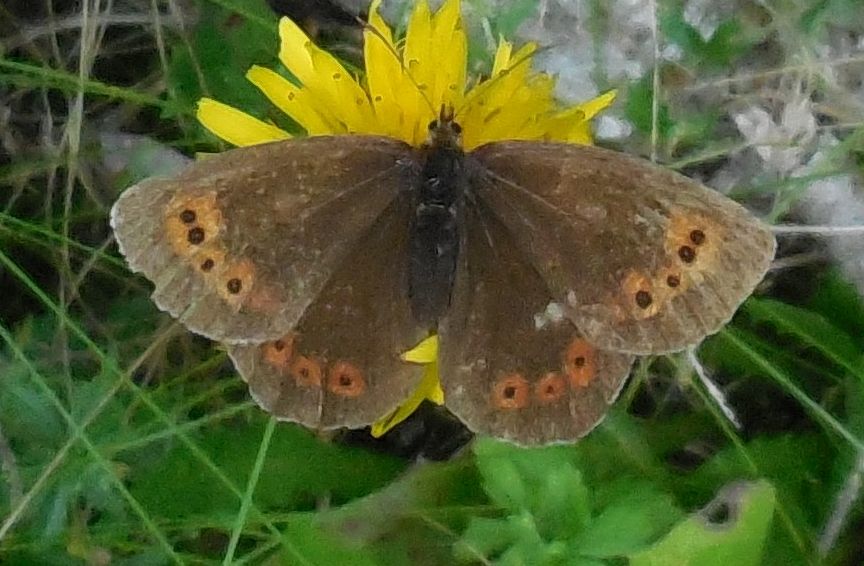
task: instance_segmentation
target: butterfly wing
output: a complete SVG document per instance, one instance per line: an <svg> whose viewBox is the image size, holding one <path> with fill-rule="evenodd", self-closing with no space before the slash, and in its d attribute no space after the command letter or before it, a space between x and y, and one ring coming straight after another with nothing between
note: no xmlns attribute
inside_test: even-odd
<svg viewBox="0 0 864 566"><path fill-rule="evenodd" d="M142 273L155 284L153 299L161 309L180 319L189 329L213 339L231 342L259 342L276 338L293 327L353 245L410 181L412 152L408 145L392 139L368 136L338 136L285 141L237 149L199 161L171 179L149 179L125 191L112 209L111 220L119 246L133 271Z"/></svg>
<svg viewBox="0 0 864 566"><path fill-rule="evenodd" d="M563 314L562 305L554 301L545 283L503 225L481 207L468 206L464 253L457 272L450 312L440 327L440 371L446 406L472 430L528 445L545 443L574 441L586 434L600 421L618 394L629 372L633 359L630 355L600 350L592 346Z"/></svg>
<svg viewBox="0 0 864 566"><path fill-rule="evenodd" d="M679 350L698 342L724 325L763 277L773 257L776 245L770 230L738 204L678 174L641 160L597 147L531 142L490 143L469 155L473 160L475 195L509 228L518 247L525 252L569 317L591 342L602 348L638 354L652 354Z"/></svg>
<svg viewBox="0 0 864 566"><path fill-rule="evenodd" d="M401 361L400 355L425 337L426 331L414 322L410 311L407 280L409 203L406 195L398 198L366 233L360 237L321 292L306 310L295 328L280 339L259 344L238 344L229 347L229 352L238 370L249 385L251 394L264 409L281 419L299 422L312 428L361 427L384 415L407 397L419 383L422 367Z"/></svg>

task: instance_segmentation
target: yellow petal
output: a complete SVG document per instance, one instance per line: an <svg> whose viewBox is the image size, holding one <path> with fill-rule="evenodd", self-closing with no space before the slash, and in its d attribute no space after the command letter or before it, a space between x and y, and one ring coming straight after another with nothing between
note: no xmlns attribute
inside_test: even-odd
<svg viewBox="0 0 864 566"><path fill-rule="evenodd" d="M617 92L613 90L585 102L577 104L556 113L554 118L557 119L583 121L591 119L614 102Z"/></svg>
<svg viewBox="0 0 864 566"><path fill-rule="evenodd" d="M506 106L516 90L526 83L528 75L531 71L531 55L536 49L536 44L528 43L518 50L516 54L508 61L507 66L489 80L489 85L486 96L489 108L501 108Z"/></svg>
<svg viewBox="0 0 864 566"><path fill-rule="evenodd" d="M616 96L616 91L609 91L587 102L575 105L556 114L550 119L547 128L546 139L582 144L593 144L590 126L590 119L612 104Z"/></svg>
<svg viewBox="0 0 864 566"><path fill-rule="evenodd" d="M216 136L236 146L247 146L287 139L292 136L274 125L269 124L230 106L208 98L203 98L198 101L196 113L199 122Z"/></svg>
<svg viewBox="0 0 864 566"><path fill-rule="evenodd" d="M393 43L392 31L379 12L382 0L372 0L374 1L370 4L368 25L375 29L383 40L392 47Z"/></svg>
<svg viewBox="0 0 864 566"><path fill-rule="evenodd" d="M401 137L402 130L401 125L405 119L396 94L402 79L403 71L400 57L394 46L391 31L378 12L381 1L376 0L370 5L368 26L364 31L364 54L367 86L375 113L375 118L381 128L381 133L395 137Z"/></svg>
<svg viewBox="0 0 864 566"><path fill-rule="evenodd" d="M454 33L451 45L451 59L453 62L452 67L447 69L447 75L445 79L445 102L451 106L457 108L462 105L465 95L467 79L467 66L468 56L467 37L460 24L459 29Z"/></svg>
<svg viewBox="0 0 864 566"><path fill-rule="evenodd" d="M311 53L315 74L315 79L303 84L313 96L321 97L321 102L327 101L327 110L343 124L349 133L372 133L376 131L373 113L367 94L351 74L331 55L325 51L315 48Z"/></svg>
<svg viewBox="0 0 864 566"><path fill-rule="evenodd" d="M433 109L439 109L442 105L453 106L461 102L464 86L467 62L467 41L462 25L460 0L446 0L432 19L432 34L429 55L435 58L435 66L429 93L430 101Z"/></svg>
<svg viewBox="0 0 864 566"><path fill-rule="evenodd" d="M610 106L614 101L617 95L617 91L611 90L594 98L594 99L578 105L583 111L586 120L590 120L600 112Z"/></svg>
<svg viewBox="0 0 864 566"><path fill-rule="evenodd" d="M310 51L313 44L303 30L287 17L282 17L279 23L280 44L279 59L285 66L301 83L306 84L306 80L314 73Z"/></svg>
<svg viewBox="0 0 864 566"><path fill-rule="evenodd" d="M412 12L406 32L405 45L403 59L407 76L400 86L399 99L405 114L402 139L410 139L412 144L419 145L426 139L426 124L437 116L438 109L433 108L429 97L430 85L434 85L434 77L437 67L431 53L432 35L432 22L428 3L424 0L419 1Z"/></svg>
<svg viewBox="0 0 864 566"><path fill-rule="evenodd" d="M438 350L438 335L433 335L428 337L420 342L410 350L401 355L402 360L407 362L423 364L433 363L437 360Z"/></svg>
<svg viewBox="0 0 864 566"><path fill-rule="evenodd" d="M402 354L402 359L407 362L425 364L424 373L418 386L407 399L392 411L375 421L371 428L371 434L375 437L381 436L411 415L426 398L437 405L442 405L444 401L444 394L440 384L437 359L438 351L438 335L433 335L423 340L410 350Z"/></svg>
<svg viewBox="0 0 864 566"><path fill-rule="evenodd" d="M491 75L493 77L499 74L508 67L510 60L513 44L500 37L494 60Z"/></svg>
<svg viewBox="0 0 864 566"><path fill-rule="evenodd" d="M502 135L501 128L494 134L488 129L491 122L499 120L502 116L507 120L516 120L525 117L525 113L521 116L509 109L517 93L526 86L530 71L532 53L536 50L536 45L532 43L527 44L520 48L515 55L511 56L511 46L503 41L496 52L493 76L488 80L477 85L466 94L464 107L459 116L459 121L463 128L463 145L469 150L483 143L499 139L511 139L511 132L505 130ZM522 99L527 95L523 92Z"/></svg>
<svg viewBox="0 0 864 566"><path fill-rule="evenodd" d="M437 363L430 363L426 366L420 383L411 396L391 412L375 421L371 428L371 435L376 438L381 436L403 421L415 411L426 398L437 405L442 405L444 401L444 394L440 384Z"/></svg>
<svg viewBox="0 0 864 566"><path fill-rule="evenodd" d="M315 105L307 90L295 85L277 73L269 69L255 65L248 70L246 78L262 91L268 99L305 129L309 136L334 133L334 127L326 122L324 118L315 110Z"/></svg>
<svg viewBox="0 0 864 566"><path fill-rule="evenodd" d="M310 93L315 109L331 126L335 133L362 132L371 132L374 126L371 107L365 92L359 84L332 55L317 47L296 24L287 18L281 18L280 23L280 60Z"/></svg>
<svg viewBox="0 0 864 566"><path fill-rule="evenodd" d="M434 79L434 72L436 68L432 63L430 59L433 29L430 11L426 0L420 0L412 12L406 32L404 57L407 70L419 85L424 85L428 88L430 79Z"/></svg>
<svg viewBox="0 0 864 566"><path fill-rule="evenodd" d="M586 145L593 145L593 137L590 126L590 122L584 121L571 128L564 141L570 143Z"/></svg>

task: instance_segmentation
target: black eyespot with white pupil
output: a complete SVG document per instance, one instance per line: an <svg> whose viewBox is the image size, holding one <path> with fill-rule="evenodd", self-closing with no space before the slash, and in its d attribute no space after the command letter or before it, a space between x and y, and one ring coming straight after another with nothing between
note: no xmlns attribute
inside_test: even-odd
<svg viewBox="0 0 864 566"><path fill-rule="evenodd" d="M190 244L197 245L202 243L205 238L205 234L204 230L200 227L194 227L187 232L187 239Z"/></svg>
<svg viewBox="0 0 864 566"><path fill-rule="evenodd" d="M226 287L228 292L232 294L237 294L241 292L242 288L242 281L238 278L233 278L227 281Z"/></svg>
<svg viewBox="0 0 864 566"><path fill-rule="evenodd" d="M458 123L454 122L450 125L452 130L455 134L461 134L462 132L462 128Z"/></svg>
<svg viewBox="0 0 864 566"><path fill-rule="evenodd" d="M432 120L428 125L428 130L431 131L435 130L438 126L438 121L436 120Z"/></svg>
<svg viewBox="0 0 864 566"><path fill-rule="evenodd" d="M696 252L693 247L684 245L679 248L678 253L679 257L683 262L687 263L691 263L695 261L696 257Z"/></svg>

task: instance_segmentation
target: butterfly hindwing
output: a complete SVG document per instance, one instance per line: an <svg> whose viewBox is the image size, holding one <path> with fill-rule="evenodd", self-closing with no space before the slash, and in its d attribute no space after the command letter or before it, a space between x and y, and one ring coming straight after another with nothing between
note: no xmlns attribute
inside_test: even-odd
<svg viewBox="0 0 864 566"><path fill-rule="evenodd" d="M637 354L661 353L683 349L722 327L763 277L774 255L775 243L769 229L734 202L678 174L622 154L590 146L510 141L485 145L469 155L475 170L472 191L512 233L516 244L527 255L567 314L585 336L599 347Z"/></svg>
<svg viewBox="0 0 864 566"><path fill-rule="evenodd" d="M440 371L446 406L474 431L525 444L573 441L588 433L602 418L617 395L628 374L633 359L630 355L600 350L592 346L563 314L560 304L554 301L544 282L500 222L482 209L470 205L467 210L465 248L457 273L451 308L440 328Z"/></svg>
<svg viewBox="0 0 864 566"><path fill-rule="evenodd" d="M181 320L188 328L210 338L230 342L258 342L276 338L294 326L351 247L408 183L410 147L393 139L369 136L338 136L283 141L233 150L212 158L204 158L171 179L149 179L125 191L112 209L112 224L121 250L133 270L142 273L155 284L153 297L158 306Z"/></svg>
<svg viewBox="0 0 864 566"><path fill-rule="evenodd" d="M407 293L407 235L410 210L407 197L399 197L363 236L359 238L324 288L303 314L297 326L280 338L263 344L231 345L229 352L238 370L249 385L252 395L263 408L278 418L298 422L316 429L365 426L385 414L406 398L419 382L422 368L402 361L400 355L425 337L425 331L412 320Z"/></svg>

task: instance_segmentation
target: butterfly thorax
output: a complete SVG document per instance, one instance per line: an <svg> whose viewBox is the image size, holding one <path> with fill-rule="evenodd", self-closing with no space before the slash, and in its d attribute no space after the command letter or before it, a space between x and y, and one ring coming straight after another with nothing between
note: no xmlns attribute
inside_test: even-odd
<svg viewBox="0 0 864 566"><path fill-rule="evenodd" d="M458 126L452 120L430 123L430 142L423 148L423 168L414 191L413 210L409 240L409 295L413 316L417 322L431 329L436 328L438 320L449 305L456 269L460 240L459 221L467 183L465 171L465 156L460 146Z"/></svg>

